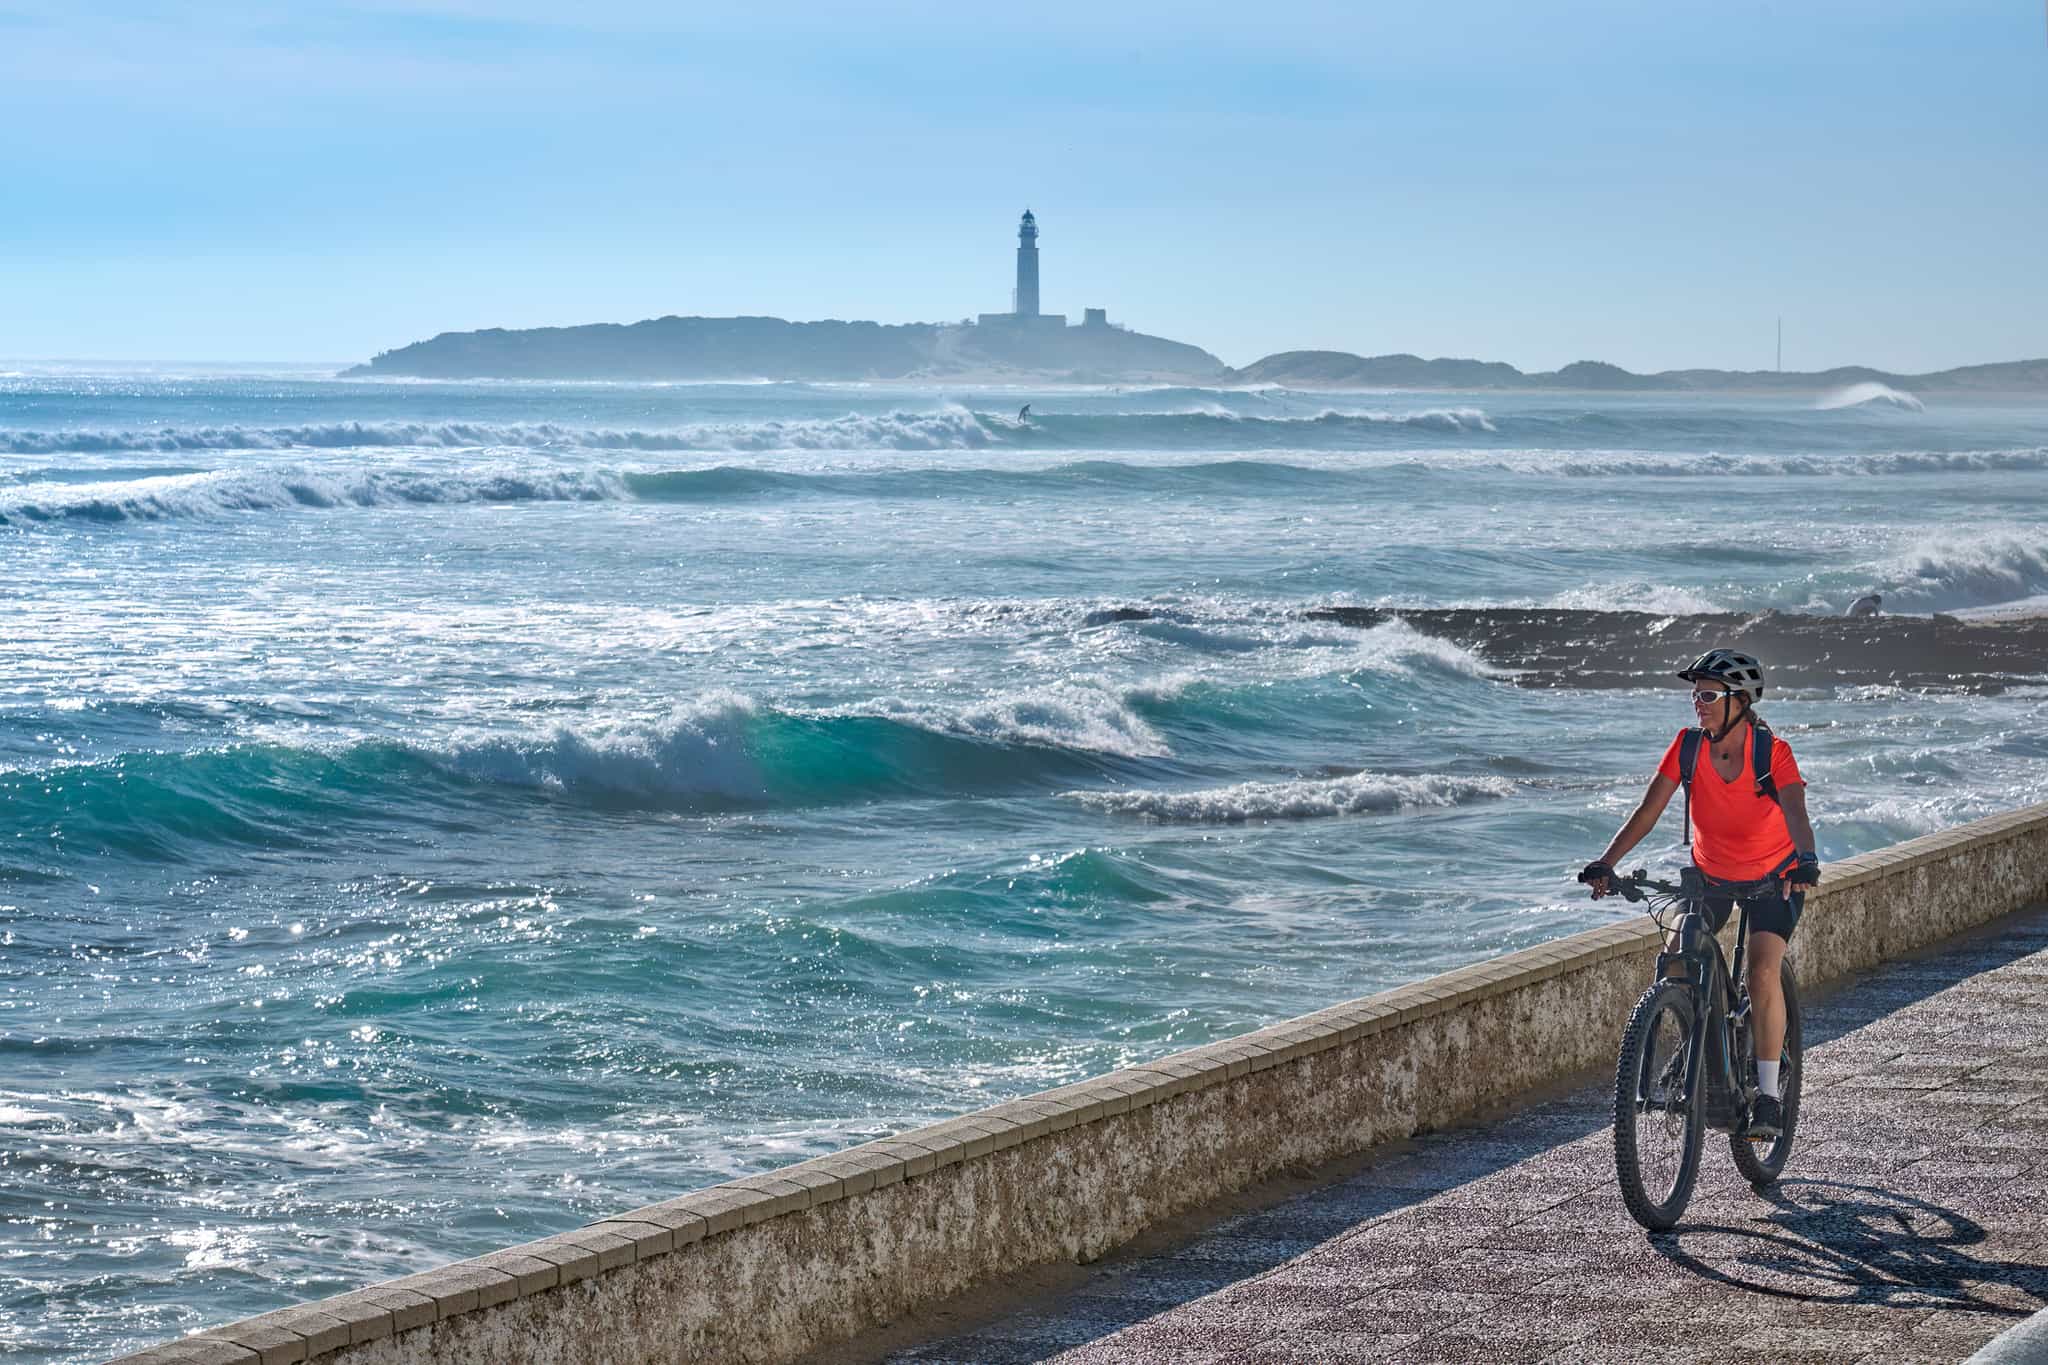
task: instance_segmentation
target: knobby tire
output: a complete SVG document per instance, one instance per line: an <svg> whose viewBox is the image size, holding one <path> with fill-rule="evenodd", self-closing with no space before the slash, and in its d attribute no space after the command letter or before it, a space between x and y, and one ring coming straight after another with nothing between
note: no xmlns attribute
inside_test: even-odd
<svg viewBox="0 0 2048 1365"><path fill-rule="evenodd" d="M1658 981L1638 1000L1624 1033L1616 1069L1614 1143L1619 1184L1627 1211L1644 1227L1657 1232L1675 1226L1688 1204L1699 1173L1705 1123L1702 1101L1706 1078L1701 1074L1690 1095L1668 1109L1644 1109L1640 1102L1657 1088L1668 1059L1662 1052L1652 1052L1653 1044L1677 1037L1680 1057L1675 1087L1683 1089L1685 1056L1702 1042L1695 1037L1697 1021L1691 988L1680 982ZM1669 1176L1653 1176L1662 1189L1650 1189L1638 1150L1639 1143L1673 1135L1673 1124L1678 1125L1677 1167Z"/></svg>

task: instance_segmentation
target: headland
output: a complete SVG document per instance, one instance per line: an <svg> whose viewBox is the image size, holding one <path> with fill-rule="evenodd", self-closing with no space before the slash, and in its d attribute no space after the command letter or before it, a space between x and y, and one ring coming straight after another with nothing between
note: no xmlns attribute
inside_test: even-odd
<svg viewBox="0 0 2048 1365"><path fill-rule="evenodd" d="M1524 372L1505 362L1395 354L1371 357L1333 351L1282 351L1235 370L1199 346L1092 320L1075 326L1058 317L1037 325L1009 325L999 313L976 322L889 324L833 320L794 322L772 317L662 317L634 323L451 332L383 353L344 372L346 377L491 378L554 380L1072 383L1077 384L1183 383L1230 387L1270 386L1311 390L1555 390L1559 391L1828 393L1866 383L1909 394L2048 394L2048 359L2013 361L1908 375L1854 365L1813 372L1688 369L1638 374L1605 362L1583 360L1549 372Z"/></svg>
<svg viewBox="0 0 2048 1365"><path fill-rule="evenodd" d="M1344 390L1370 389L1834 392L1861 384L1878 385L1877 399L1913 407L1912 392L2048 393L2048 359L2014 361L1908 376L1856 365L1815 372L1684 369L1641 375L1602 361L1580 360L1555 371L1526 373L1505 362L1395 354L1367 357L1340 351L1291 349L1234 370L1205 348L1112 324L1105 307L1085 307L1080 324L1069 325L1065 314L1041 312L1039 227L1028 208L1019 223L1011 310L950 323L885 324L871 321L791 321L771 316L663 316L632 323L448 332L383 353L344 372L344 377L650 381L942 382L1103 384L1153 383Z"/></svg>
<svg viewBox="0 0 2048 1365"><path fill-rule="evenodd" d="M1220 382L1231 372L1219 359L1198 347L1132 331L1099 320L1068 327L1063 318L1041 323L882 324L860 321L793 322L771 317L668 317L630 324L447 333L378 356L345 372L347 377L488 378L563 380L897 382L970 379L996 383L1035 380L1090 384L1142 382Z"/></svg>

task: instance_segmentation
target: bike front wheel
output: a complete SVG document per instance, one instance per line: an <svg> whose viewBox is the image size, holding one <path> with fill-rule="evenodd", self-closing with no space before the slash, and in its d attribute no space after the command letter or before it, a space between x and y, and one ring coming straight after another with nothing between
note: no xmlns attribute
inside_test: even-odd
<svg viewBox="0 0 2048 1365"><path fill-rule="evenodd" d="M1688 1058L1695 1034L1696 1010L1691 988L1676 981L1659 981L1640 997L1624 1033L1616 1071L1614 1136L1617 1172L1623 1200L1632 1217L1649 1230L1663 1230L1672 1227L1684 1213L1698 1176L1705 1123L1698 1085L1687 1091Z"/></svg>
<svg viewBox="0 0 2048 1365"><path fill-rule="evenodd" d="M1730 1135L1731 1155L1740 1173L1759 1191L1778 1179L1791 1154L1799 1116L1803 1066L1803 1033L1799 1000L1790 962L1782 964L1781 980L1786 1020L1785 1040L1780 1059L1780 1096L1783 1118L1779 1136L1767 1143L1755 1142L1738 1132Z"/></svg>

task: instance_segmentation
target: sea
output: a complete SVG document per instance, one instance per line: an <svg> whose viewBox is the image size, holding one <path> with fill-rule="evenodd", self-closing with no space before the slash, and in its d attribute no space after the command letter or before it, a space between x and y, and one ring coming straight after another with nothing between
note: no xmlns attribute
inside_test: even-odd
<svg viewBox="0 0 2048 1365"><path fill-rule="evenodd" d="M1962 400L1866 385L1825 396L774 384L450 383L336 379L333 368L0 366L0 1356L78 1362L442 1263L1167 1053L1608 922L1625 913L1575 887L1689 715L1683 684L1578 688L1568 642L1535 678L1398 618L1359 629L1308 614L1336 605L1834 614L1872 590L1897 614L2048 608L2048 400ZM1798 755L1825 860L2048 797L2048 687L1919 692L1863 683L1769 693L1764 710ZM1678 860L1675 811L1634 863Z"/></svg>

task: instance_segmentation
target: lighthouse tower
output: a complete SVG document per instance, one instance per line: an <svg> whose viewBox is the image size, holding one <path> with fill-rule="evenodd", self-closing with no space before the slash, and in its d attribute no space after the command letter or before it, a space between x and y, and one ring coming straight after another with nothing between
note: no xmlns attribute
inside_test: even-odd
<svg viewBox="0 0 2048 1365"><path fill-rule="evenodd" d="M1037 243L1038 231L1035 216L1027 209L1020 220L1016 256L1015 282L1009 313L979 313L977 323L982 327L1049 332L1063 329L1067 323L1064 314L1043 314L1040 307L1039 266Z"/></svg>
<svg viewBox="0 0 2048 1365"><path fill-rule="evenodd" d="M1040 312L1038 251L1036 243L1038 232L1034 216L1027 207L1020 222L1016 266L1016 281L1014 310L1019 318L1036 318Z"/></svg>

